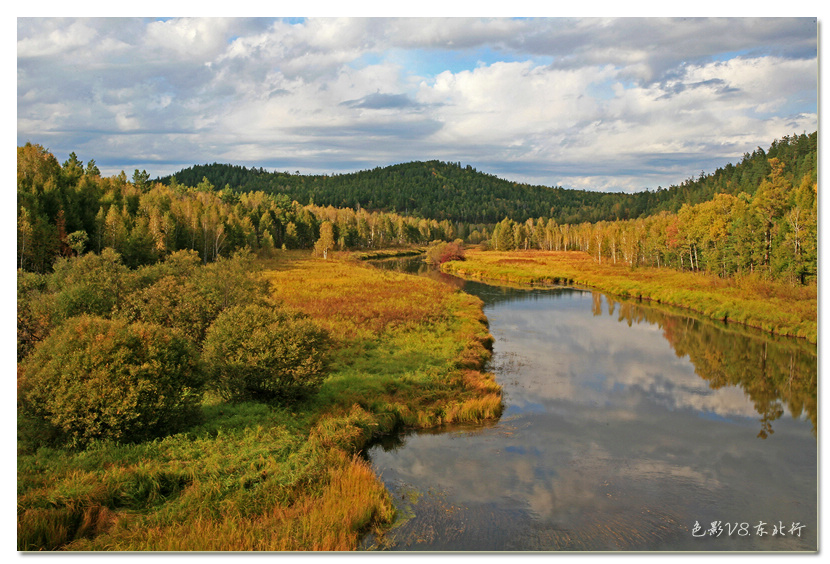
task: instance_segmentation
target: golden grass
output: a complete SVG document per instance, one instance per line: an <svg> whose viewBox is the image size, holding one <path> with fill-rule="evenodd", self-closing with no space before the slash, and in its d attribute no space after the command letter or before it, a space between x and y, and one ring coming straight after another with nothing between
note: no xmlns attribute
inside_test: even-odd
<svg viewBox="0 0 830 564"><path fill-rule="evenodd" d="M366 462L355 456L349 456L341 451L330 456L321 492L303 494L289 506L275 505L261 514L248 517L234 514L213 516L205 515L167 526L137 526L133 523L126 524L119 534L110 536L108 540L94 545L80 540L68 549L84 550L89 548L123 551L332 551L356 550L362 534L375 524L391 522L394 510L388 492Z"/></svg>
<svg viewBox="0 0 830 564"><path fill-rule="evenodd" d="M784 283L774 283L759 277L723 279L708 274L644 267L633 269L626 266L606 263L598 264L587 253L575 252L512 251L508 252L470 250L465 261L447 263L441 267L447 272L463 277L519 284L566 284L589 287L622 297L648 300L692 310L714 319L736 322L772 333L803 338L813 343L817 343L817 286L794 286Z"/></svg>
<svg viewBox="0 0 830 564"><path fill-rule="evenodd" d="M303 261L297 261L291 270L267 271L264 276L271 284L275 298L289 306L307 313L333 333L337 339L352 339L359 336L370 336L391 328L429 323L439 320L445 313L444 304L449 294L448 289L424 279L381 270L360 263L310 258Z"/></svg>

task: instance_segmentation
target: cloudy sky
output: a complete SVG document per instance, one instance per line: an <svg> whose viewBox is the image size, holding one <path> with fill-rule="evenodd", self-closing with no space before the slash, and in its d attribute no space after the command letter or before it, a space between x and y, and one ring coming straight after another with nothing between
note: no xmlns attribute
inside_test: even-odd
<svg viewBox="0 0 830 564"><path fill-rule="evenodd" d="M634 191L668 186L735 161L758 146L766 149L774 138L817 130L817 19L711 19L593 18L471 19L455 18L81 19L17 18L17 143L40 143L63 162L72 150L85 162L93 158L105 175L142 168L154 178L194 164L217 162L309 173L346 172L416 160L458 161L511 180L594 190Z"/></svg>

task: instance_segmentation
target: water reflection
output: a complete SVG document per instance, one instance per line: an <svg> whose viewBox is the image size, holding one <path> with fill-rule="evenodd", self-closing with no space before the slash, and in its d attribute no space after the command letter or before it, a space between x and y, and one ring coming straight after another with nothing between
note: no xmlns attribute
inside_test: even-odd
<svg viewBox="0 0 830 564"><path fill-rule="evenodd" d="M817 435L817 364L816 347L804 341L772 337L735 326L670 314L651 307L645 307L635 302L616 301L598 292L592 292L592 311L595 316L602 315L604 301L607 305L607 313L611 316L617 315L617 320L630 326L634 323L647 323L661 327L663 335L679 357L688 357L695 368L695 373L715 391L737 385L750 398L756 412L761 415L761 428L757 437L766 438L773 433L772 423L783 415L786 409L792 417L799 418L806 415L812 423L813 434Z"/></svg>
<svg viewBox="0 0 830 564"><path fill-rule="evenodd" d="M500 422L488 427L456 429L442 434L414 434L400 439L402 443L376 447L367 453L409 518L388 536L389 548L409 550L816 550L817 537L816 350L797 341L768 339L636 303L613 301L599 294L568 289L516 290L467 282L464 289L481 297L496 341L493 369L506 394L506 410ZM780 522L805 524L800 536L692 536L695 521L707 529L712 521L758 524Z"/></svg>
<svg viewBox="0 0 830 564"><path fill-rule="evenodd" d="M443 273L433 266L428 265L424 260L424 256L406 256L404 257L394 257L385 259L371 260L368 262L378 268L426 277L433 279L460 289L463 289L466 283L463 279Z"/></svg>

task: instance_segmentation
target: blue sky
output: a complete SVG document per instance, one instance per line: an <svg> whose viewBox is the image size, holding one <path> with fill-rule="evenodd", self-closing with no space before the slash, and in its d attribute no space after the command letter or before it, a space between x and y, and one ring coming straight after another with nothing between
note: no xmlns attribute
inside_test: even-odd
<svg viewBox="0 0 830 564"><path fill-rule="evenodd" d="M73 150L83 162L94 159L105 175L142 168L155 178L195 164L218 162L310 173L339 173L416 160L439 159L473 165L479 170L518 181L605 191L637 191L675 184L733 161L781 136L817 130L818 63L816 19L498 18L255 18L81 19L17 18L17 143L36 142L51 150L62 163Z"/></svg>

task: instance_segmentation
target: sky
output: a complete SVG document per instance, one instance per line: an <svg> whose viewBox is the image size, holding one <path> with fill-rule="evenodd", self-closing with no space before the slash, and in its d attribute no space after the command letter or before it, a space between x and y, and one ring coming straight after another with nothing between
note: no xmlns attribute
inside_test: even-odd
<svg viewBox="0 0 830 564"><path fill-rule="evenodd" d="M710 172L784 136L818 130L818 27L817 18L463 18L117 18L70 19L21 17L17 18L17 144L40 143L63 162L73 150L84 163L93 158L104 175L145 170L154 178L197 164L220 162L307 174L343 173L410 161L435 159L472 165L480 171L516 181L569 188L632 192L669 186Z"/></svg>

